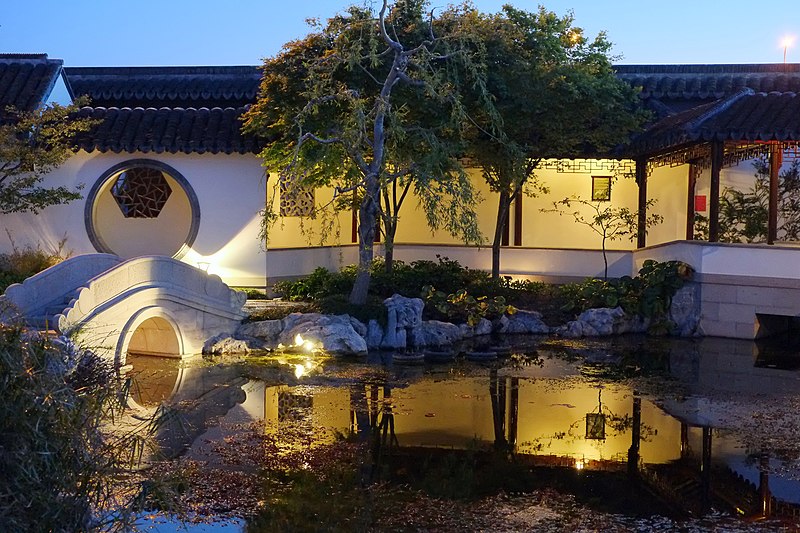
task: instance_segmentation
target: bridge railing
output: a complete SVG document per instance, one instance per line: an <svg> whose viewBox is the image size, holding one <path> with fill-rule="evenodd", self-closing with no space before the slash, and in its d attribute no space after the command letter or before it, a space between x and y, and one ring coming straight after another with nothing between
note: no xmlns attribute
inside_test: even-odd
<svg viewBox="0 0 800 533"><path fill-rule="evenodd" d="M85 254L69 258L17 284L13 284L6 289L5 294L6 300L15 306L16 310L24 316L34 316L42 314L48 306L61 302L69 295L84 285L93 277L114 267L124 261L119 257L112 254Z"/></svg>
<svg viewBox="0 0 800 533"><path fill-rule="evenodd" d="M182 300L193 306L227 314L232 318L240 319L243 315L241 310L246 298L245 293L232 290L217 276L208 274L202 270L172 258L164 256L143 256L127 260L89 280L83 288L79 289L77 298L59 319L59 330L64 331L80 324L99 310L119 304L133 293L155 289L165 294L182 295Z"/></svg>

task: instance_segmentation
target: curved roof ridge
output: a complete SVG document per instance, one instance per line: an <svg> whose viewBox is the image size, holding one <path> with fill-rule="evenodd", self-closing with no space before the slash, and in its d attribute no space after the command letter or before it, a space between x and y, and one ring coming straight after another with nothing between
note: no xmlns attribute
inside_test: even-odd
<svg viewBox="0 0 800 533"><path fill-rule="evenodd" d="M613 69L619 74L629 75L634 74L714 74L737 73L792 74L800 73L800 63L752 63L748 64L727 63L723 64L627 64L613 65Z"/></svg>
<svg viewBox="0 0 800 533"><path fill-rule="evenodd" d="M689 121L684 125L684 129L691 131L701 127L703 123L725 111L742 98L746 96L750 96L756 94L751 88L743 88L730 96L717 101L701 114Z"/></svg>

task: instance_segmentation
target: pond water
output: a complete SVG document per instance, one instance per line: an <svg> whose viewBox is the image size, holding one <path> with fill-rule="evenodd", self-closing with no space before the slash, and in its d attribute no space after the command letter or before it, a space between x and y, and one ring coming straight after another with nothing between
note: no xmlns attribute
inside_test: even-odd
<svg viewBox="0 0 800 533"><path fill-rule="evenodd" d="M401 365L388 354L372 354L366 359L336 359L314 354L284 355L214 363L129 355L135 405L144 412L164 405L173 415L157 437L166 456L188 458L208 464L221 463L219 447L254 426L279 445L312 449L346 438L371 442L363 478L425 484L434 469L440 489L455 497L469 497L458 490L480 478L485 490L522 491L549 486L575 494L580 502L606 512L636 516L663 515L678 519L718 512L751 520L773 516L794 529L800 512L800 429L796 415L800 406L800 356L776 346L717 339L693 341L630 337L582 342L520 337L495 361L473 362L460 357L448 363ZM441 466L464 463L498 466L490 460L474 459L481 454L499 456L514 466L495 477Z"/></svg>

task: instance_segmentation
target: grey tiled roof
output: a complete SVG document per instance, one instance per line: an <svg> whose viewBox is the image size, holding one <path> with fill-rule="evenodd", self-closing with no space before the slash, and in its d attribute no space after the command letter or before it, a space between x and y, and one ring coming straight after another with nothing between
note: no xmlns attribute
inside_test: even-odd
<svg viewBox="0 0 800 533"><path fill-rule="evenodd" d="M800 64L709 64L707 65L618 65L614 67L618 77L633 86L641 88L640 96L645 106L653 112L657 120L734 94L743 89L749 88L756 92L800 92Z"/></svg>
<svg viewBox="0 0 800 533"><path fill-rule="evenodd" d="M88 95L93 106L110 107L198 107L241 107L255 102L260 82L260 72L257 66L205 66L201 67L64 67L64 73L71 96Z"/></svg>
<svg viewBox="0 0 800 533"><path fill-rule="evenodd" d="M241 116L246 107L210 108L151 108L83 107L78 115L101 120L97 127L78 138L77 147L89 152L95 151L121 153L147 152L164 153L255 153L259 151L254 139L241 133Z"/></svg>
<svg viewBox="0 0 800 533"><path fill-rule="evenodd" d="M58 59L49 59L46 54L0 54L0 116L4 113L7 106L13 106L18 109L28 111L35 109L47 98L57 80L62 68L63 61Z"/></svg>
<svg viewBox="0 0 800 533"><path fill-rule="evenodd" d="M755 92L750 89L744 89L727 97L660 120L633 141L629 147L634 153L651 153L688 143L717 140L751 142L776 140L781 141L800 141L800 94L793 92Z"/></svg>
<svg viewBox="0 0 800 533"><path fill-rule="evenodd" d="M800 64L718 64L716 65L618 65L614 67L618 77L635 86L642 87L641 97L645 98L694 100L695 99L718 99L732 94L744 88L750 88L757 92L800 92Z"/></svg>

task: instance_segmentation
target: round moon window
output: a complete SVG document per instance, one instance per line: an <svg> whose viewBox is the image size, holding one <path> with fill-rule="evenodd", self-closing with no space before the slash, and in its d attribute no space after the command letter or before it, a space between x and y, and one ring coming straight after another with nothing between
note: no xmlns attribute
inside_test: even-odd
<svg viewBox="0 0 800 533"><path fill-rule="evenodd" d="M95 184L87 198L85 217L88 236L99 252L112 253L127 258L145 255L164 255L178 258L184 254L192 244L197 234L200 216L197 198L185 178L174 169L160 162L145 160L134 160L117 165L105 172Z"/></svg>

